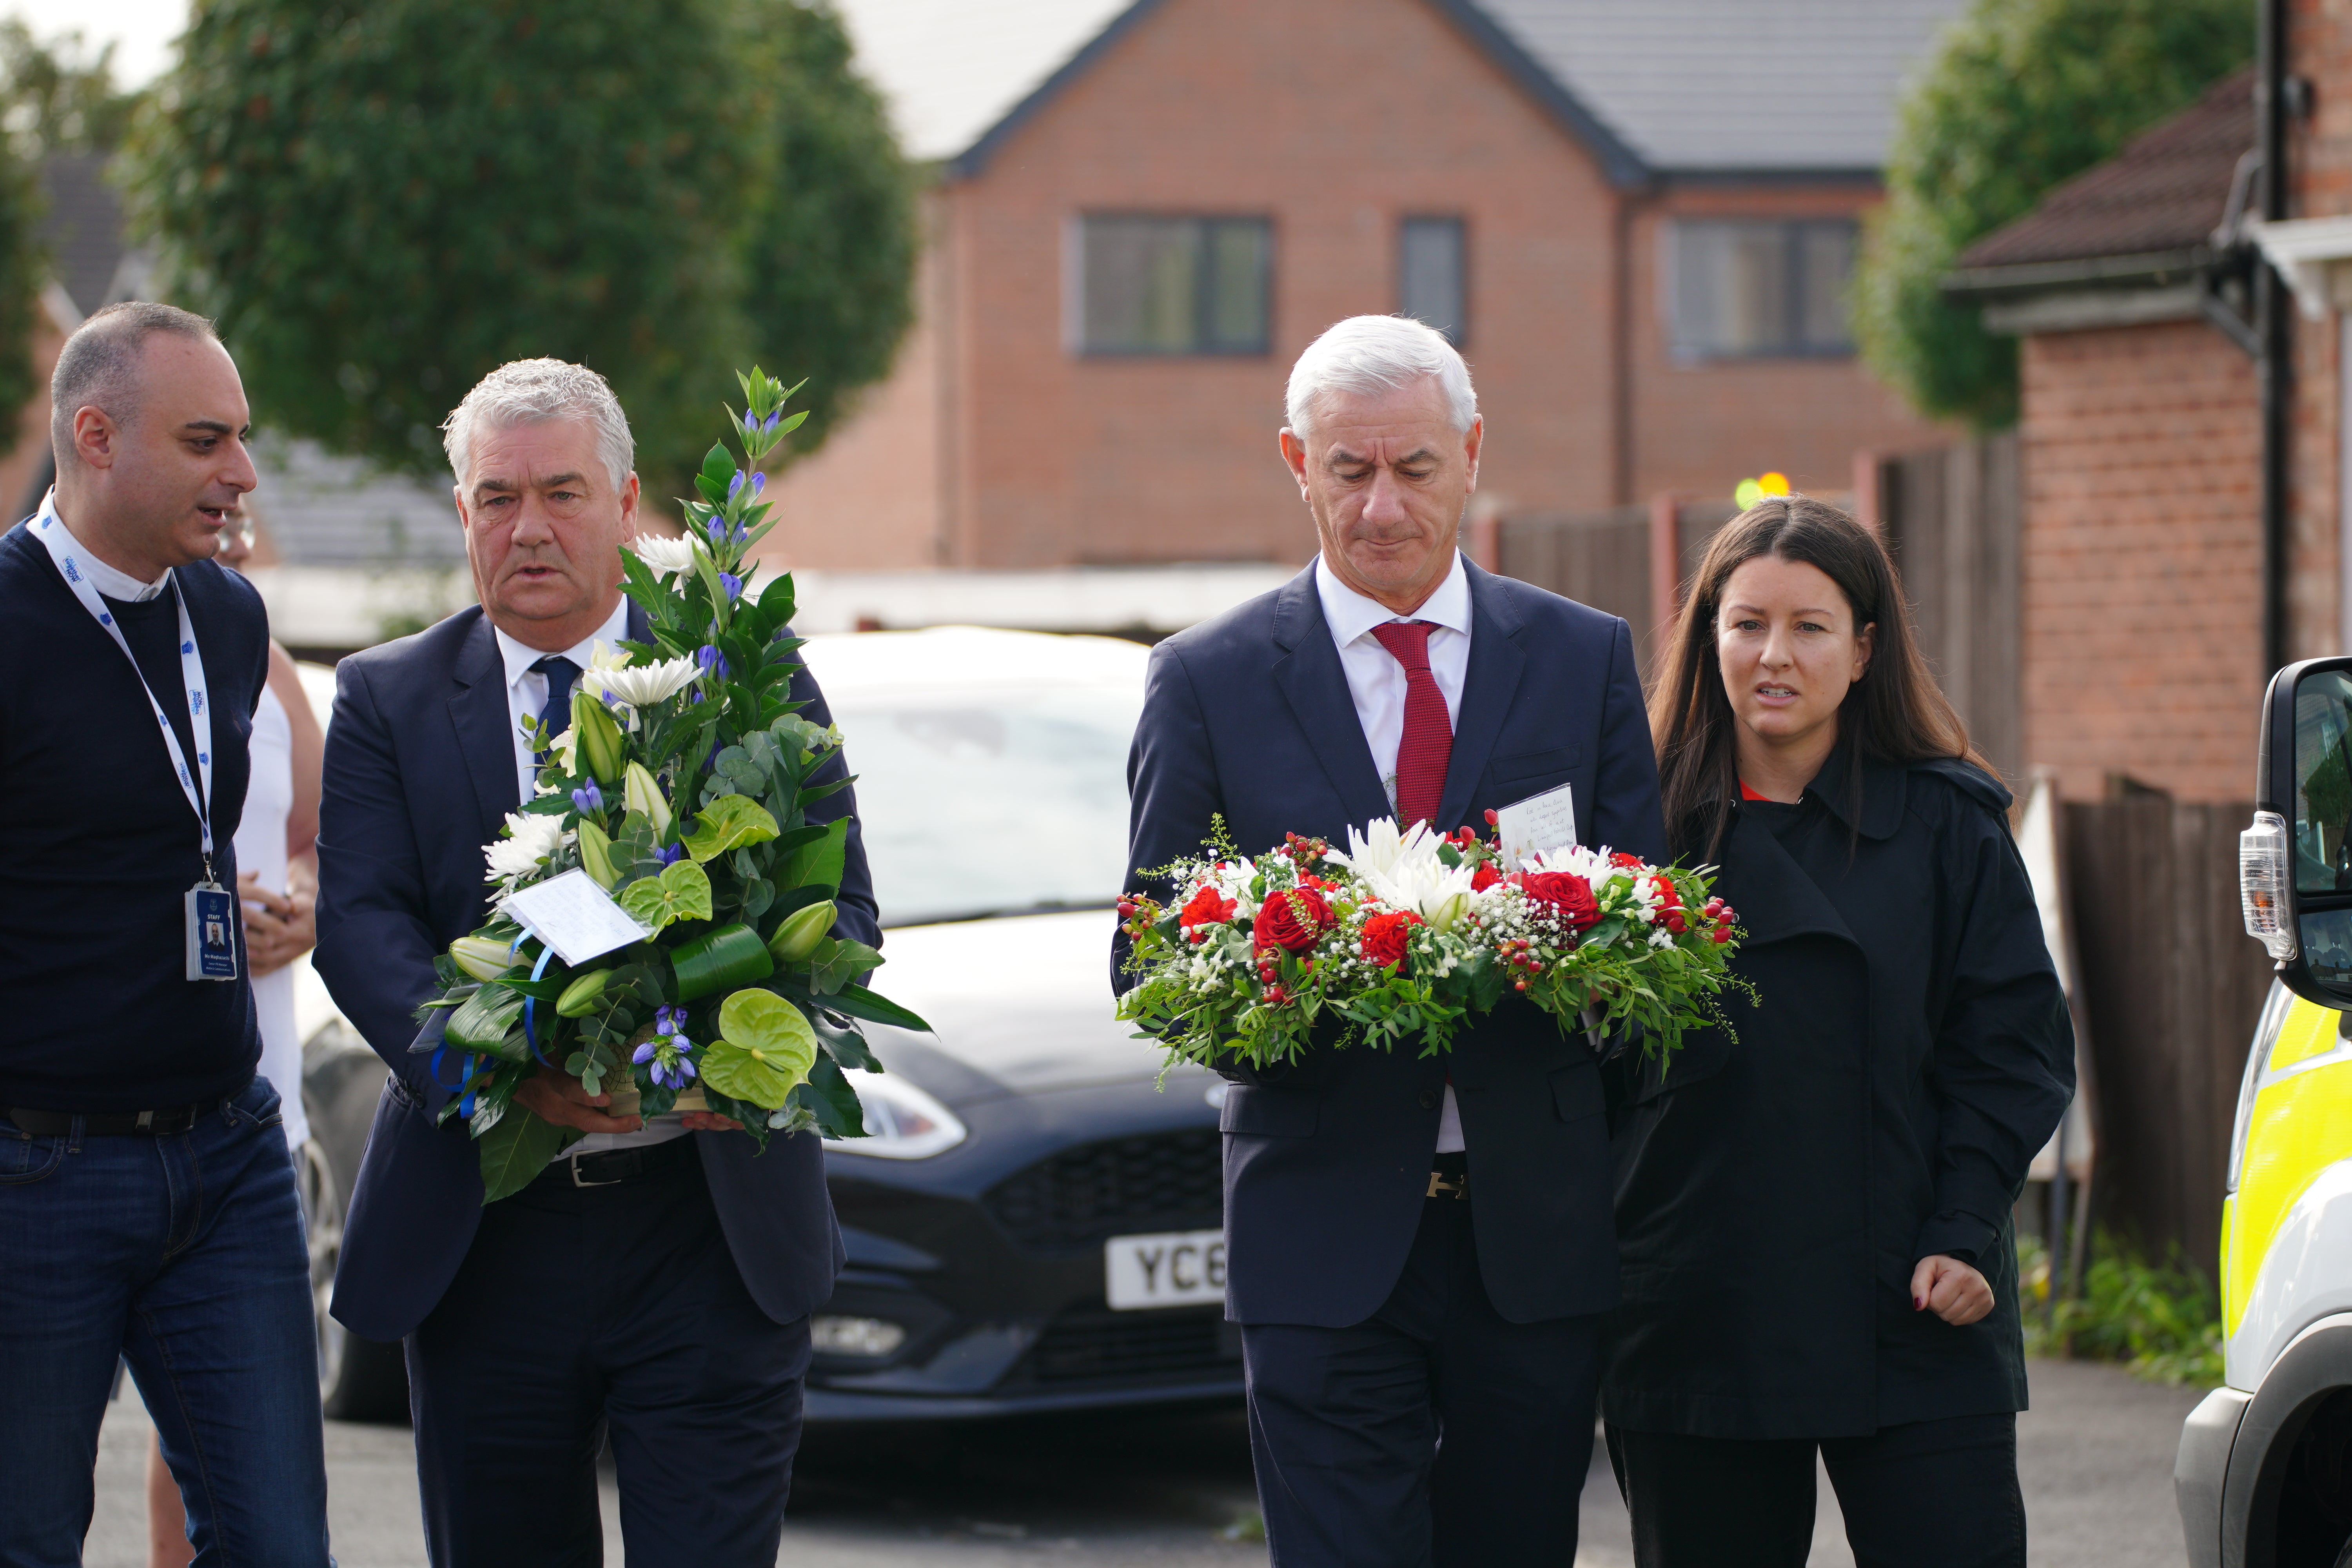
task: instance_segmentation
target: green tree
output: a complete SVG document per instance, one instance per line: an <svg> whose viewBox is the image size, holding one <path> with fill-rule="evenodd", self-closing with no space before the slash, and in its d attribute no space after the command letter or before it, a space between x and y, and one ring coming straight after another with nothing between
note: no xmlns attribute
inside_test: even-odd
<svg viewBox="0 0 2352 1568"><path fill-rule="evenodd" d="M2249 59L2257 23L2252 0L1977 0L1946 32L1935 57L1902 101L1886 171L1888 199L1871 223L1852 301L1855 331L1866 362L1924 413L1991 429L2012 424L2018 414L2016 340L1985 332L1976 307L1952 302L1940 292L1939 282L1966 245L2027 212L2049 189L2114 153L2133 135L2187 106L2207 84Z"/></svg>
<svg viewBox="0 0 2352 1568"><path fill-rule="evenodd" d="M821 110L864 109L872 132L855 149L880 169L868 184L905 184L904 168L871 97L846 80L816 89L782 71L800 31L840 33L829 13L758 0L205 0L182 44L182 60L132 149L129 185L142 228L156 237L173 289L218 317L262 420L380 461L429 473L440 461L436 426L476 378L508 359L551 354L603 371L627 406L654 495L676 494L696 464L731 366L755 358L785 370L805 343L856 338L866 323L808 305L776 336L770 297L793 284L765 275L784 211L824 212L839 163L786 169L796 123ZM904 316L883 344L849 366L870 377L885 371Z"/></svg>
<svg viewBox="0 0 2352 1568"><path fill-rule="evenodd" d="M79 34L68 33L44 44L20 19L0 20L0 457L15 449L20 434L19 414L40 388L31 357L41 289L48 276L49 259L39 240L39 224L45 206L37 174L40 158L55 151L110 152L120 142L137 100L115 88L111 72L112 45L88 58Z"/></svg>

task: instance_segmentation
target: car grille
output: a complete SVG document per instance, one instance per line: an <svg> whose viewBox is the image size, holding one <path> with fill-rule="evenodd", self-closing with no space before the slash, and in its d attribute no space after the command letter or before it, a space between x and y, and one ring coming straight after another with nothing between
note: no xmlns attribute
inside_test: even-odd
<svg viewBox="0 0 2352 1568"><path fill-rule="evenodd" d="M1016 1244L1032 1251L1071 1250L1095 1245L1115 1235L1143 1229L1214 1226L1222 1214L1222 1135L1213 1128L1137 1136L1066 1150L1009 1176L988 1193L985 1201L991 1215Z"/></svg>
<svg viewBox="0 0 2352 1568"><path fill-rule="evenodd" d="M1222 1310L1214 1307L1115 1312L1099 1307L1074 1309L1053 1321L1030 1352L1025 1364L1029 1378L1041 1384L1202 1373L1241 1374L1237 1337L1224 1328Z"/></svg>

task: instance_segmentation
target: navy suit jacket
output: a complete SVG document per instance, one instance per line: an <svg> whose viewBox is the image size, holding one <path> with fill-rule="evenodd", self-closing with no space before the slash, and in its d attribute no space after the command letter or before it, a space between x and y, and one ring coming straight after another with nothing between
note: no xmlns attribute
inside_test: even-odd
<svg viewBox="0 0 2352 1568"><path fill-rule="evenodd" d="M1514 999L1460 1032L1448 1057L1359 1047L1312 1050L1296 1065L1262 1073L1234 1069L1223 1109L1229 1316L1241 1322L1347 1326L1370 1319L1399 1280L1422 1214L1447 1076L1455 1089L1472 1174L1472 1215L1483 1280L1504 1319L1523 1322L1608 1310L1619 1299L1603 1090L1591 1045ZM1284 586L1157 646L1129 762L1132 868L1158 867L1197 852L1219 812L1243 851L1255 854L1295 832L1344 845L1348 827L1392 815L1325 621L1311 566ZM1629 631L1623 620L1471 565L1472 645L1437 826L1484 826L1483 813L1570 783L1583 841L1665 859L1654 752Z"/></svg>
<svg viewBox="0 0 2352 1568"><path fill-rule="evenodd" d="M478 1226L483 1193L477 1153L462 1121L435 1122L450 1092L433 1081L426 1056L409 1052L420 1031L413 1011L437 992L433 958L487 917L483 848L520 801L503 665L489 620L473 606L425 631L341 660L324 763L315 964L340 1007L391 1068L349 1207L331 1311L353 1333L386 1342L413 1331L439 1300L463 1261ZM693 1133L732 1256L752 1299L772 1320L789 1323L828 1300L844 1256L824 1180L820 1142L813 1134L772 1140L764 1155L744 1133ZM813 823L851 814L836 932L873 944L880 940L852 789L842 789L810 811ZM813 722L831 722L814 679L803 668L791 685ZM642 613L631 607L631 637L646 637ZM840 776L845 764L837 755L817 779Z"/></svg>

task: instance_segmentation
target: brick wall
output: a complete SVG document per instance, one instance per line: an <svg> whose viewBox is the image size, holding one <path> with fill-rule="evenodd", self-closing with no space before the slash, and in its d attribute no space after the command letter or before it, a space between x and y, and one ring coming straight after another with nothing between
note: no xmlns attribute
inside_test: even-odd
<svg viewBox="0 0 2352 1568"><path fill-rule="evenodd" d="M1159 560L1305 560L1312 528L1275 449L1284 379L1298 351L1337 318L1396 309L1398 222L1405 215L1460 215L1467 227L1470 360L1489 426L1480 505L1488 511L1608 508L1667 489L1727 497L1739 478L1778 466L1816 490L1844 490L1855 448L1937 445L1944 437L1909 416L1852 360L1671 365L1657 293L1657 223L1672 212L1847 214L1876 198L1871 184L1670 188L1628 211L1580 144L1507 79L1425 0L1171 0L1142 19L1003 144L984 171L939 192L921 338L865 416L785 482L777 550L806 566L1026 566ZM1263 357L1081 358L1066 344L1066 246L1071 222L1087 209L1267 215L1275 235L1272 348Z"/></svg>
<svg viewBox="0 0 2352 1568"><path fill-rule="evenodd" d="M2074 799L2098 796L2109 772L2121 772L2188 800L2242 800L2251 785L2252 731L2261 699L2258 389L2252 362L2216 330L2197 321L2126 328L2034 335L2022 343L2024 474L2022 649L2026 762L2058 769L2062 792Z"/></svg>

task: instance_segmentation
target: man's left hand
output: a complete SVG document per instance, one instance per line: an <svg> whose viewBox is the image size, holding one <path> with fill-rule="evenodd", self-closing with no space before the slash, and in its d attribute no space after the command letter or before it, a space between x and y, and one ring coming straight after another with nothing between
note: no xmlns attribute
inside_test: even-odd
<svg viewBox="0 0 2352 1568"><path fill-rule="evenodd" d="M681 1124L689 1131L740 1131L743 1130L741 1124L734 1119L719 1113L708 1111L688 1111L681 1113Z"/></svg>
<svg viewBox="0 0 2352 1568"><path fill-rule="evenodd" d="M1917 1262L1910 1287L1916 1310L1931 1310L1944 1321L1954 1326L1965 1326L1984 1319L1994 1308L1994 1295L1985 1277L1973 1267L1948 1255L1932 1255Z"/></svg>

